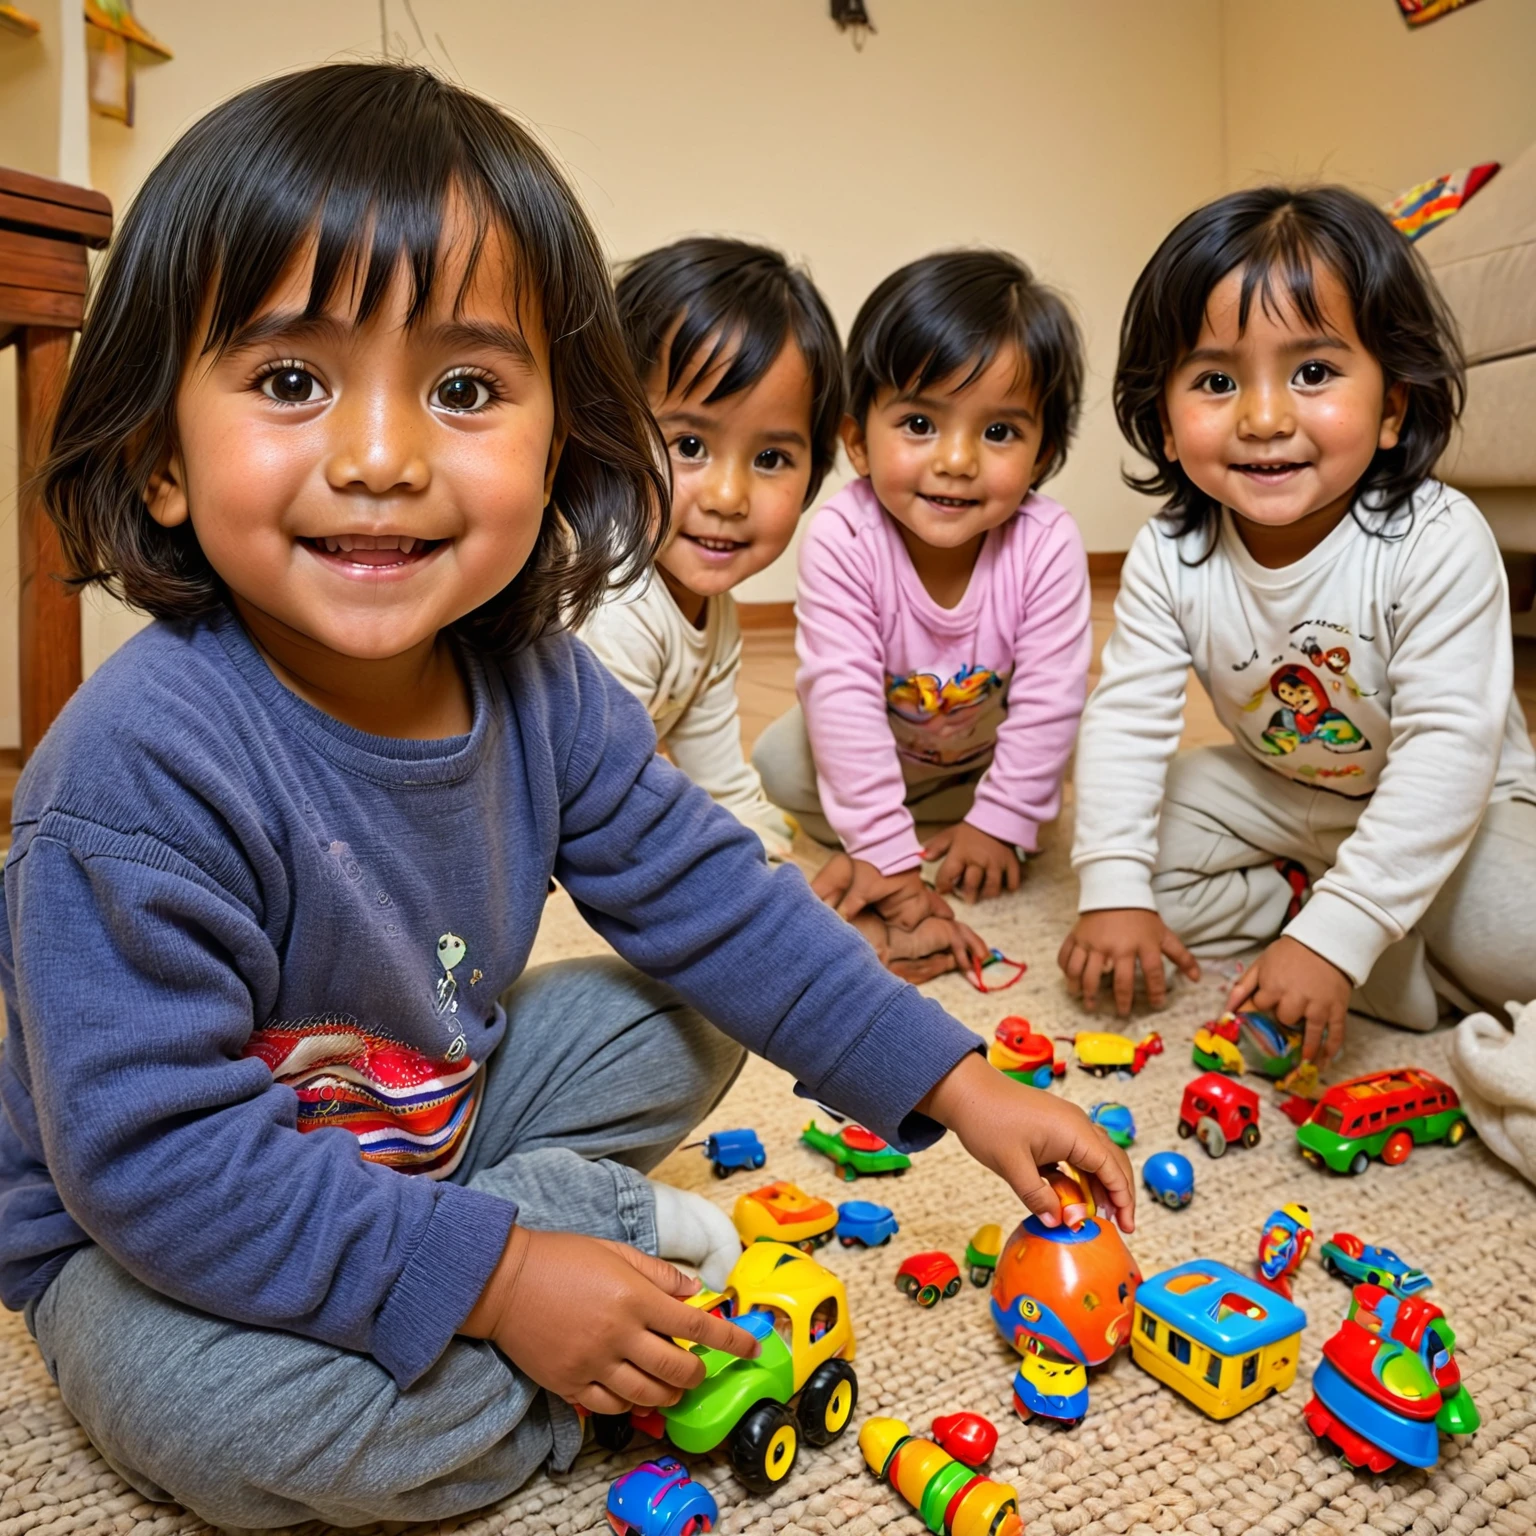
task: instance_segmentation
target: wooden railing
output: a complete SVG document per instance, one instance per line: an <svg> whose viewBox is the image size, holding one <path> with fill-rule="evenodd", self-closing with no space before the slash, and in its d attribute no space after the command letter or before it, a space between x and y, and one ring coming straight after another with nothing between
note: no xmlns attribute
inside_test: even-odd
<svg viewBox="0 0 1536 1536"><path fill-rule="evenodd" d="M24 762L82 679L80 601L61 583L62 559L56 532L41 505L32 476L46 454L53 417L61 395L73 333L81 326L87 283L87 248L105 246L112 231L112 205L103 194L57 181L0 167L0 347L16 347L18 404L19 645L21 755Z"/></svg>

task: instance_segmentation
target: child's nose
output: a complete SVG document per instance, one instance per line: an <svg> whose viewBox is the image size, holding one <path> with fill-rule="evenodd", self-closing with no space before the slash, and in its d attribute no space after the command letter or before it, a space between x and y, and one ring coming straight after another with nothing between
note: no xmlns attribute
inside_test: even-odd
<svg viewBox="0 0 1536 1536"><path fill-rule="evenodd" d="M734 457L722 455L716 459L713 474L704 489L703 503L704 509L722 516L743 517L748 514L750 502L750 478L747 466Z"/></svg>
<svg viewBox="0 0 1536 1536"><path fill-rule="evenodd" d="M1245 392L1238 430L1246 435L1258 437L1286 436L1293 432L1295 424L1289 389L1267 382L1262 382Z"/></svg>
<svg viewBox="0 0 1536 1536"><path fill-rule="evenodd" d="M343 395L328 414L327 423L332 435L326 465L327 482L337 491L358 490L375 495L424 489L431 479L430 466L422 440L420 412L414 400L395 399L392 391L372 393L353 391Z"/></svg>
<svg viewBox="0 0 1536 1536"><path fill-rule="evenodd" d="M973 476L977 472L978 460L975 440L970 433L959 430L942 435L937 442L937 466L942 472L959 477Z"/></svg>

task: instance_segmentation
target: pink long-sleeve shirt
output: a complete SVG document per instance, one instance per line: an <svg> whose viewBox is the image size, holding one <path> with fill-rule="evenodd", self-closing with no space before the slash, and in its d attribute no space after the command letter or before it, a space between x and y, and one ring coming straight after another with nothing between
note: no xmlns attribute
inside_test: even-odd
<svg viewBox="0 0 1536 1536"><path fill-rule="evenodd" d="M1032 492L1009 521L987 535L961 603L947 610L926 593L891 517L881 509L867 478L848 484L817 513L801 546L797 605L798 691L815 760L822 811L850 854L890 874L920 865L922 848L905 801L910 786L985 767L966 821L1003 842L1033 851L1040 826L1058 813L1063 776L1084 705L1092 642L1086 553L1075 523L1060 503Z"/></svg>

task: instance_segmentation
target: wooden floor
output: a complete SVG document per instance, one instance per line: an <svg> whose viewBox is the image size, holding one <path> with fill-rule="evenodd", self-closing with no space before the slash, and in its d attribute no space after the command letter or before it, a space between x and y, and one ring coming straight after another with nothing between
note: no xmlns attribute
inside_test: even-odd
<svg viewBox="0 0 1536 1536"><path fill-rule="evenodd" d="M739 693L744 744L749 752L761 731L794 702L795 657L792 632L748 629L744 633L744 651ZM1186 747L1224 743L1231 738L1218 720L1204 690L1191 675L1182 745ZM1536 640L1515 640L1516 687L1528 722L1536 738ZM1095 583L1093 597L1094 653L1089 685L1098 679L1100 652L1113 626L1113 605L1118 588L1116 580Z"/></svg>

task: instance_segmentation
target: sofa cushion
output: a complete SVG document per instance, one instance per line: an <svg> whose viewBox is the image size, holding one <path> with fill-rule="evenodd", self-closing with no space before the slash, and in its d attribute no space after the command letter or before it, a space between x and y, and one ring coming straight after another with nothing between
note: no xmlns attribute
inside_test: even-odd
<svg viewBox="0 0 1536 1536"><path fill-rule="evenodd" d="M1416 247L1430 267L1458 323L1469 363L1478 364L1536 349L1536 148L1533 144L1450 219L1425 234Z"/></svg>
<svg viewBox="0 0 1536 1536"><path fill-rule="evenodd" d="M1523 355L1487 362L1468 369L1466 406L1460 424L1436 470L1437 476L1461 488L1536 485L1536 393L1536 350Z"/></svg>

